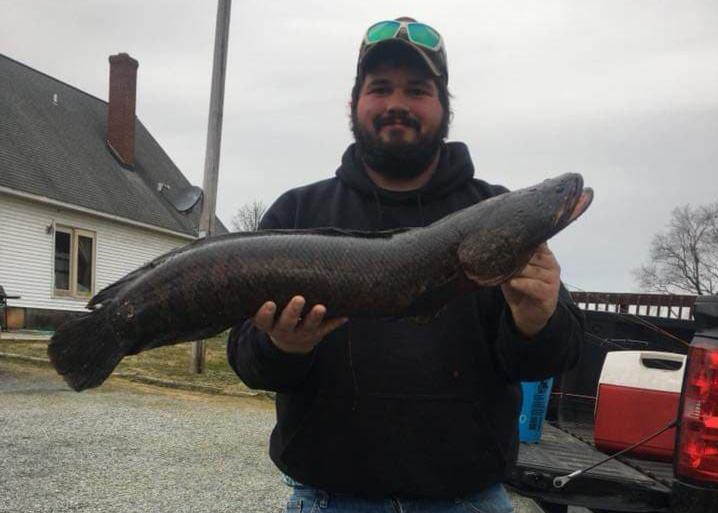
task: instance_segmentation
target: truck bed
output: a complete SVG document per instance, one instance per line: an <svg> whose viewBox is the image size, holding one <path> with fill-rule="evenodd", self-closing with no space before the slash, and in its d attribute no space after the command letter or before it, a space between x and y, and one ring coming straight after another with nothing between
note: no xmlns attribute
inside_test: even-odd
<svg viewBox="0 0 718 513"><path fill-rule="evenodd" d="M607 352L619 350L646 350L685 353L696 328L694 321L675 317L675 300L682 307L692 306L694 297L584 293L576 293L574 300L584 307L586 339L579 364L554 380L553 391L541 442L537 444L521 443L517 465L510 478L510 484L523 494L545 503L579 506L591 509L624 512L668 512L674 478L671 464L634 458L619 457L577 477L560 489L553 488L553 477L564 476L597 463L609 456L594 447L593 427L597 386ZM669 318L646 315L651 313L660 315L662 308ZM558 512L562 508L547 508Z"/></svg>
<svg viewBox="0 0 718 513"><path fill-rule="evenodd" d="M521 443L518 461L510 476L509 484L522 494L544 502L578 506L596 509L626 512L668 512L673 477L670 464L631 459L611 460L575 478L559 490L552 485L553 477L559 477L590 466L606 458L606 454L596 449L592 443L592 430L573 425L570 431L546 423L540 443Z"/></svg>
<svg viewBox="0 0 718 513"><path fill-rule="evenodd" d="M669 487L673 485L674 478L673 467L672 463L653 461L633 457L621 456L617 458L627 465L634 468ZM562 424L563 430L569 433L575 437L595 447L595 443L593 437L593 425L566 424Z"/></svg>

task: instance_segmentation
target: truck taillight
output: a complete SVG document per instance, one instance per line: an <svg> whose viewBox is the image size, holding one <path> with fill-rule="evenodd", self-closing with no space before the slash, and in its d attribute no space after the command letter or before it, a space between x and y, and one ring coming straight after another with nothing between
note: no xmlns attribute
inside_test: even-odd
<svg viewBox="0 0 718 513"><path fill-rule="evenodd" d="M697 336L693 341L689 351L688 364L684 381L678 440L676 470L677 475L691 480L718 482L718 339Z"/></svg>

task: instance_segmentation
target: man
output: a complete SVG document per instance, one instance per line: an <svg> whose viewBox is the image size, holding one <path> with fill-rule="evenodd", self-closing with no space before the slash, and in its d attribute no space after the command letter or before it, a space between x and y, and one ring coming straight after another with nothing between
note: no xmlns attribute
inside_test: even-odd
<svg viewBox="0 0 718 513"><path fill-rule="evenodd" d="M231 365L248 386L276 391L277 424L270 438L270 456L294 488L287 511L357 512L362 511L394 511L510 513L513 509L501 483L517 455L517 420L520 407L520 380L540 380L560 372L576 362L583 334L581 315L560 284L560 267L545 243L519 275L499 287L484 288L453 302L429 323L375 319L324 319L325 305L307 305L299 294L283 308L270 301L262 306L252 321L231 331L227 351ZM507 190L474 178L474 168L465 144L445 142L451 112L444 42L436 30L406 17L370 26L361 46L351 105L351 120L355 143L347 149L335 177L284 193L268 211L260 228L306 228L330 226L347 229L374 230L427 225L455 211Z"/></svg>

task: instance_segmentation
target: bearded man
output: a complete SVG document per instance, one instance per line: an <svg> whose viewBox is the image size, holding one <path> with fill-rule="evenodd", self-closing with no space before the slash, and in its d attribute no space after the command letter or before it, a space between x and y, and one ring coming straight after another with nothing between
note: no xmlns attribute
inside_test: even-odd
<svg viewBox="0 0 718 513"><path fill-rule="evenodd" d="M521 398L519 382L546 379L575 364L583 338L583 318L560 283L560 268L553 254L544 243L521 273L501 286L484 288L452 302L430 323L380 319L324 319L325 305L307 305L300 294L280 311L273 301L262 306L253 319L230 332L227 357L238 375L252 388L276 391L277 422L270 439L270 456L292 488L287 511L361 512L392 511L509 513L514 510L502 484L518 452L517 422ZM474 177L474 166L465 144L446 141L451 111L444 41L435 29L407 17L372 24L362 41L351 101L351 127L356 141L345 151L335 177L284 193L263 217L260 229L303 229L321 227L364 230L425 226L453 212L507 191Z"/></svg>

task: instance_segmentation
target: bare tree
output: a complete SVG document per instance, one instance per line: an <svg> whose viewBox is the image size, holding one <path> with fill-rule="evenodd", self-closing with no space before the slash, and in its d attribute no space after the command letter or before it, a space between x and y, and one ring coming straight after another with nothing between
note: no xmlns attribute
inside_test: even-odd
<svg viewBox="0 0 718 513"><path fill-rule="evenodd" d="M231 222L232 227L234 231L255 231L259 228L259 224L263 216L266 211L266 207L262 201L253 200L251 203L244 204L238 209Z"/></svg>
<svg viewBox="0 0 718 513"><path fill-rule="evenodd" d="M692 208L688 205L674 209L667 231L657 233L653 238L650 250L650 262L638 269L634 270L634 275L644 288L665 293L681 292L699 295L710 294L718 294L718 202L714 204Z"/></svg>

